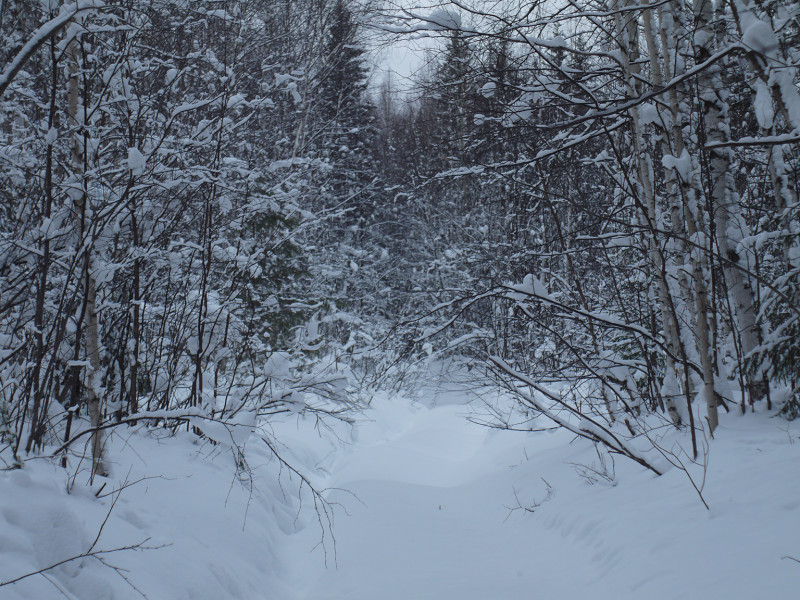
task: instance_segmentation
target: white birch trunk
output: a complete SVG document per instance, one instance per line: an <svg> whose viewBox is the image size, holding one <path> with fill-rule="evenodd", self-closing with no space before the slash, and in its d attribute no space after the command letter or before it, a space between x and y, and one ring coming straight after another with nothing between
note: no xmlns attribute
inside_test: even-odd
<svg viewBox="0 0 800 600"><path fill-rule="evenodd" d="M708 155L711 183L711 199L714 229L712 241L717 247L733 310L731 326L740 337L742 358L751 353L759 345L759 334L756 323L757 312L751 283L746 273L752 267L736 242L749 234L740 216L739 198L732 184L730 173L732 152L729 148L718 145L729 141L730 137L726 120L728 107L722 96L721 66L717 64L709 67L700 74L698 81L704 117L706 141L709 146ZM712 7L708 0L694 0L694 13L697 30L695 35L696 61L701 63L713 53L715 38ZM761 383L748 376L746 383L752 401L763 395Z"/></svg>
<svg viewBox="0 0 800 600"><path fill-rule="evenodd" d="M666 352L665 361L667 368L665 376L677 384L679 380L674 358L679 352L680 341L669 295L664 259L657 236L657 214L655 192L652 175L653 170L652 163L646 151L638 105L630 110L633 123L633 138L637 169L640 196L644 204L644 211L640 219L644 230L649 232L648 241L648 252L659 305L658 309L663 323ZM639 56L638 21L630 15L625 23L621 14L617 13L615 17L615 23L620 44L625 50L623 54L623 68L629 95L636 98L641 92ZM680 425L681 418L672 398L668 395L664 400L668 414L675 425ZM648 35L648 49L653 52L652 35ZM660 68L656 59L655 68L660 75ZM624 6L629 6L632 2L625 0ZM643 10L649 19L650 14L648 10ZM644 26L648 29L649 22Z"/></svg>
<svg viewBox="0 0 800 600"><path fill-rule="evenodd" d="M102 418L97 379L100 369L98 320L96 302L96 283L93 276L91 255L86 255L85 299L87 324L85 332L85 340L89 369L87 380L87 409L91 428L96 429L100 427ZM84 144L82 138L82 117L79 113L79 71L78 40L71 40L67 52L69 73L67 95L67 106L69 123L73 130L71 161L76 185L80 184L82 189L73 192L76 216L81 219L85 218L87 201L85 185L81 180L83 173L83 158ZM106 474L103 458L103 448L102 431L93 431L90 442L92 455L92 476ZM84 246L82 237L87 234L82 226L78 241L79 247Z"/></svg>

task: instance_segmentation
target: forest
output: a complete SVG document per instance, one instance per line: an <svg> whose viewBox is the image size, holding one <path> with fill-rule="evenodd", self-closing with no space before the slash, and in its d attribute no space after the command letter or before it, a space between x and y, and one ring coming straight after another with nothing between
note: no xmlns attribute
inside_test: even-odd
<svg viewBox="0 0 800 600"><path fill-rule="evenodd" d="M258 459L277 466L316 513L322 537L335 536L334 503L281 431L287 421L305 422L321 437L358 424L376 395L413 394L449 368L483 391L481 427L529 437L555 429L595 449L600 480L610 479L608 456L654 478L678 470L699 504L712 511L702 483L728 418L756 437L768 427L790 429L800 410L800 4L789 0L477 0L419 3L354 0L0 0L0 477L47 466L70 494L85 494L101 505L106 484L115 501L129 485L119 459L143 440L187 440L225 455L237 477L252 480ZM419 68L405 81L376 68L397 44L416 44ZM0 571L0 596L21 576L51 570L44 558L34 567ZM95 559L95 543L51 560ZM62 589L63 597L116 597Z"/></svg>

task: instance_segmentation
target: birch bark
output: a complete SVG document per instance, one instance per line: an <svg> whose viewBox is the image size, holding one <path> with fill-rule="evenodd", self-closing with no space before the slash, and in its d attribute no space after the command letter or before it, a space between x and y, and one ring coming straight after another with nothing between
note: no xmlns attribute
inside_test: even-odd
<svg viewBox="0 0 800 600"><path fill-rule="evenodd" d="M648 254L656 289L666 348L665 362L667 367L666 378L675 382L679 380L674 358L679 352L680 342L677 323L675 319L667 282L664 258L657 235L657 212L652 163L646 151L639 107L635 106L630 111L633 124L632 131L637 170L639 193L644 205L640 219L644 230L648 232ZM628 96L635 97L641 94L641 73L639 47L639 23L633 16L628 16L626 21L618 10L615 15L615 24L620 45L623 49L623 67ZM667 411L673 423L677 426L681 423L680 415L669 393L665 399ZM652 34L647 37L649 50L654 52ZM633 3L629 0L624 0L621 8L628 7ZM660 75L660 68L656 60L654 69ZM649 20L650 15L649 10L645 9L644 13ZM646 35L650 22L645 22Z"/></svg>
<svg viewBox="0 0 800 600"><path fill-rule="evenodd" d="M77 38L70 41L66 52L68 64L69 76L67 84L67 102L68 122L73 131L72 139L71 162L75 186L72 191L75 213L81 221L78 252L85 251L85 303L87 323L85 333L86 352L89 365L86 389L87 397L87 409L91 428L96 429L92 434L90 443L92 455L92 475L106 475L103 457L103 445L102 432L98 429L102 421L101 401L97 391L99 387L97 379L100 371L100 355L99 331L96 298L96 283L92 270L92 255L91 244L86 244L86 238L89 234L86 222L87 216L87 193L84 175L84 152L85 148L83 120L79 104L80 91L79 86L80 71L79 54L79 42Z"/></svg>

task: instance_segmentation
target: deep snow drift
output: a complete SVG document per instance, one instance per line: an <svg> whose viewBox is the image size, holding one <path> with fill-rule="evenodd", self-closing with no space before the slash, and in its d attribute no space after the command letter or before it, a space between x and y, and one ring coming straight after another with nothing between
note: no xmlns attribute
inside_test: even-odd
<svg viewBox="0 0 800 600"><path fill-rule="evenodd" d="M100 495L141 479L121 492L94 550L113 549L142 543L159 549L118 551L98 557L123 570L116 572L90 556L0 589L0 599L96 598L194 600L249 599L426 599L719 598L746 600L796 598L800 575L800 521L800 429L794 424L763 415L725 416L709 453L703 495L711 510L704 508L686 473L676 468L658 478L625 459L615 460L613 481L597 473L604 470L593 447L562 431L523 433L498 431L472 424L465 417L481 413L482 403L460 387L444 390L431 387L414 400L378 394L356 427L318 428L312 419L295 417L273 425L283 456L324 492L335 520L330 530L324 513L320 524L308 489L254 437L246 446L249 471L236 471L231 451L197 442L188 432L173 438L116 434L112 444L113 475ZM115 495L94 499L100 483L89 490L78 481L67 495L69 473L42 461L29 461L23 470L0 473L0 582L83 553L90 547ZM689 469L698 485L704 476L702 467Z"/></svg>

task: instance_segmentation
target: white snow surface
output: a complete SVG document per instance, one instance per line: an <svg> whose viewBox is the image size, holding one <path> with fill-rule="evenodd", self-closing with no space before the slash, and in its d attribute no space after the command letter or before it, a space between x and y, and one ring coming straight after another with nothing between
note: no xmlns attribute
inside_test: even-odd
<svg viewBox="0 0 800 600"><path fill-rule="evenodd" d="M505 432L470 423L485 418L486 389L479 398L465 382L429 385L412 399L378 393L357 424L318 430L313 419L295 415L269 426L286 458L324 492L334 511L334 524L323 540L308 492L298 494L297 479L278 464L254 434L245 450L252 478L237 477L230 448L199 442L186 432L170 437L122 431L111 438L109 453L115 475L88 489L79 479L69 495L64 489L71 473L42 460L28 461L22 470L0 472L0 582L86 551L111 505L112 495L97 500L93 495L105 481L104 493L147 476L121 492L96 548L110 549L143 541L160 549L116 552L104 557L151 599L398 600L577 599L796 598L800 577L800 558L800 426L764 415L724 415L710 450L703 494L711 509L705 509L685 472L675 469L658 478L628 460L616 458L613 482L592 474L601 465L592 446L563 431ZM66 598L142 598L121 577L95 559L85 558L0 589L2 600ZM704 476L700 466L689 469L698 485Z"/></svg>
<svg viewBox="0 0 800 600"><path fill-rule="evenodd" d="M267 487L251 492L248 482L237 479L228 447L199 443L194 435L184 431L176 436L132 434L121 429L110 442L109 457L114 476L97 479L94 486L85 486L85 469L80 470L70 494L65 491L76 468L65 470L44 460L28 461L22 470L0 472L0 583L88 551L111 507L115 494L97 499L94 494L104 495L129 483L134 484L121 491L94 550L112 550L137 544L156 549L115 551L101 556L107 563L122 568L129 582L94 558L75 560L47 572L47 576L34 576L0 590L2 600L47 600L51 599L106 600L150 599L203 600L269 598L291 598L291 591L281 587L280 572L287 568L277 551L285 536L279 527L291 529L295 511L269 478L257 482ZM254 460L266 462L267 456L254 444Z"/></svg>
<svg viewBox="0 0 800 600"><path fill-rule="evenodd" d="M141 174L145 167L146 161L142 153L136 147L128 148L128 156L127 161L129 170L135 175Z"/></svg>

